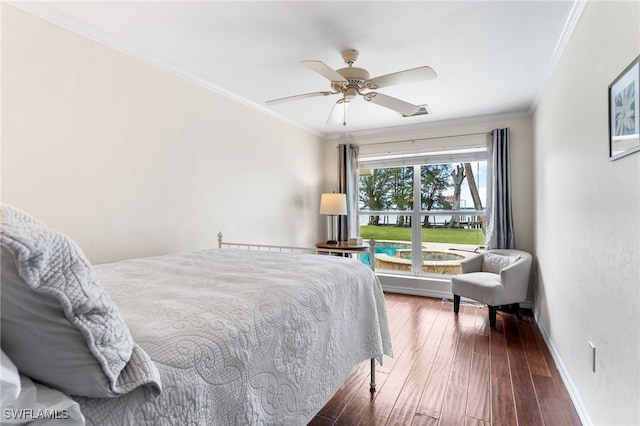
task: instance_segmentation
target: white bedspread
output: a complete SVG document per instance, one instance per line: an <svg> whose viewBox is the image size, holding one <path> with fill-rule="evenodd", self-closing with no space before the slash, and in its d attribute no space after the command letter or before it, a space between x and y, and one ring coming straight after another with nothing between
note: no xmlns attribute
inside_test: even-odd
<svg viewBox="0 0 640 426"><path fill-rule="evenodd" d="M242 425L257 424L304 425L322 408L340 386L356 364L370 358L392 353L382 290L374 273L358 260L328 256L273 253L227 249L133 260L96 266L96 272L106 290L119 307L135 341L148 353L159 369L163 386L162 394L156 398L144 387L126 395L111 399L77 398L89 425Z"/></svg>

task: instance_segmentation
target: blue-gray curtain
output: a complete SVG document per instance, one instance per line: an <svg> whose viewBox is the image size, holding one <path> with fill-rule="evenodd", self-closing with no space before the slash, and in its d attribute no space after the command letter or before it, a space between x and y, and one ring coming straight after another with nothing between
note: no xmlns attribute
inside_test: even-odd
<svg viewBox="0 0 640 426"><path fill-rule="evenodd" d="M509 145L509 127L490 131L488 146L488 170L490 178L487 189L486 230L486 239L485 244L488 249L510 249L515 248L511 200L510 158Z"/></svg>
<svg viewBox="0 0 640 426"><path fill-rule="evenodd" d="M347 206L347 216L340 216L338 219L338 241L345 241L350 237L356 237L359 230L357 217L358 199L357 162L357 146L344 144L338 145L338 192L346 194Z"/></svg>

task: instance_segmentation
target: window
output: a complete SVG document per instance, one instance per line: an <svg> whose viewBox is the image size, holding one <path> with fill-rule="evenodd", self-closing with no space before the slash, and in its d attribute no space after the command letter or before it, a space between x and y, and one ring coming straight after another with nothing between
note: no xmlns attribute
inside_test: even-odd
<svg viewBox="0 0 640 426"><path fill-rule="evenodd" d="M484 245L484 212L486 201L486 147L482 145L445 150L404 153L361 155L359 159L359 213L360 235L365 239L375 238L376 242L376 270L403 274L426 275L452 275L460 272L460 261L473 254L478 247ZM366 257L365 262L371 261Z"/></svg>

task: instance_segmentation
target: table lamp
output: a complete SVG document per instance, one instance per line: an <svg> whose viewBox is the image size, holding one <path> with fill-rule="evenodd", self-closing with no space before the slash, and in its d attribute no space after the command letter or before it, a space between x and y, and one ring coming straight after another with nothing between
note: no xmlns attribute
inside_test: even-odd
<svg viewBox="0 0 640 426"><path fill-rule="evenodd" d="M346 194L330 193L324 193L321 195L320 210L319 214L327 215L328 223L328 231L329 238L327 241L328 244L338 244L337 237L337 215L347 215Z"/></svg>

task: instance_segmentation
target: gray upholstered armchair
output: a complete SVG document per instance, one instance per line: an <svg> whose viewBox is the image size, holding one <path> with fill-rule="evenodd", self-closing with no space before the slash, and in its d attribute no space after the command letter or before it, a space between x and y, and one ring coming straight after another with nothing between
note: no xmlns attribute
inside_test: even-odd
<svg viewBox="0 0 640 426"><path fill-rule="evenodd" d="M515 309L516 316L521 319L519 308L519 303L525 301L527 296L532 257L529 253L519 250L503 249L489 251L477 256L464 260L461 264L461 274L451 277L452 287L452 292L454 296L454 312L458 314L461 296L475 300L488 305L489 313L490 327L495 327L496 321L496 309L509 305Z"/></svg>

